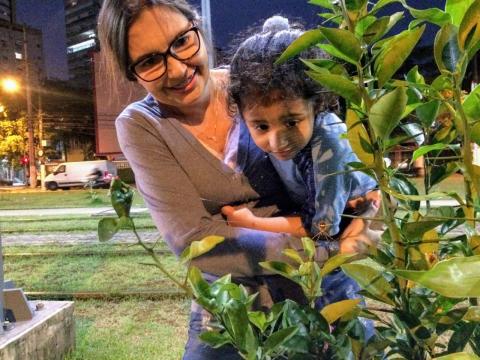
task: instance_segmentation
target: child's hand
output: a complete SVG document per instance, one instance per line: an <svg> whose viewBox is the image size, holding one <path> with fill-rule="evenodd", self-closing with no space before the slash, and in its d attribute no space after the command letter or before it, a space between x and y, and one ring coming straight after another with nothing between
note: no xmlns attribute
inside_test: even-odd
<svg viewBox="0 0 480 360"><path fill-rule="evenodd" d="M384 230L374 230L370 228L372 221L373 220L357 218L352 220L348 227L345 229L340 238L340 253L358 253L363 254L367 253L370 246L375 246L379 241ZM372 218L378 213L379 207L377 202L374 201L369 203L368 210L359 215Z"/></svg>
<svg viewBox="0 0 480 360"><path fill-rule="evenodd" d="M243 207L236 208L231 206L224 206L221 210L222 214L226 217L229 224L233 226L238 227L253 228L255 222L256 216L252 213L250 209Z"/></svg>

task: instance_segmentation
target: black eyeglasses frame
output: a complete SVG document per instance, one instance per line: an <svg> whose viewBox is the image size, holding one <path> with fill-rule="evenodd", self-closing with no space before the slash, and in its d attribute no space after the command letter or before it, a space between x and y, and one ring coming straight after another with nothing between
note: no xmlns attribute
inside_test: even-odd
<svg viewBox="0 0 480 360"><path fill-rule="evenodd" d="M161 53L159 52L151 53L147 55L142 57L133 63L128 66L129 72L139 78L143 81L147 82L151 82L155 81L164 76L167 71L167 56L169 55L175 59L179 61L184 62L189 60L198 54L201 48L201 37L199 33L200 31L197 26L193 25L193 26L178 35L169 45L166 51ZM150 80L146 80L135 71L135 67L140 63L145 60L153 56L157 56L161 55L165 64L165 71L159 76L155 78ZM199 45L197 50L192 55L187 58L182 59L177 56L171 52L171 48L174 43L180 38L190 31L194 31L197 37Z"/></svg>

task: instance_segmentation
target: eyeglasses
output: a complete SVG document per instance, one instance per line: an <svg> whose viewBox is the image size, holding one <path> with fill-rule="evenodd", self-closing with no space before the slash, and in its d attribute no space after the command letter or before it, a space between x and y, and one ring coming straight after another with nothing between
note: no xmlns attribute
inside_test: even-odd
<svg viewBox="0 0 480 360"><path fill-rule="evenodd" d="M180 61L184 61L188 60L197 54L200 49L201 44L200 42L199 29L194 26L180 35L174 40L170 44L166 52L162 53L152 53L145 56L133 63L129 65L129 70L138 77L144 81L149 82L156 80L163 76L167 70L167 56L169 55Z"/></svg>

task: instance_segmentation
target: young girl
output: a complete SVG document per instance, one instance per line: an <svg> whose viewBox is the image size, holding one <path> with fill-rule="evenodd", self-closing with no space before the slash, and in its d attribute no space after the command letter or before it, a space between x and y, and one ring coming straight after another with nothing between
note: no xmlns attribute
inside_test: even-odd
<svg viewBox="0 0 480 360"><path fill-rule="evenodd" d="M341 213L354 213L360 204L371 205L372 212L377 212L379 199L375 181L361 172L348 171L348 163L358 161L347 140L340 138L347 128L337 116L324 110L328 104L329 94L305 74L306 69L300 58L310 59L325 57L319 48L308 50L278 66L273 63L289 45L303 33L299 30L291 28L287 19L276 16L267 20L261 33L254 35L243 42L235 53L230 70L230 94L232 102L237 106L257 146L268 154L286 186L292 198L302 203L301 217L282 217L262 218L254 216L247 208L224 207L222 211L231 224L263 230L291 233L298 236L310 236L321 245L335 251L339 244L341 252L361 252L367 243L371 243L370 237L374 232L363 231L364 224L362 219L342 220Z"/></svg>

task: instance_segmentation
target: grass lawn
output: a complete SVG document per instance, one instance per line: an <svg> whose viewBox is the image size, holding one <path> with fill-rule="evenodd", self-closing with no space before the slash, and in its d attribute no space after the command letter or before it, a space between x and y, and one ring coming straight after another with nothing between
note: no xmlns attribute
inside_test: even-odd
<svg viewBox="0 0 480 360"><path fill-rule="evenodd" d="M70 360L125 360L134 359L157 360L177 360L181 357L187 336L187 325L189 310L189 300L181 298L165 298L161 300L148 300L136 298L130 298L121 300L75 300L76 350L66 358ZM107 255L108 251L128 248L118 245L98 244L100 245L80 246L3 247L4 254L41 251L58 252L76 252L90 249L96 253L92 256L67 256L63 255L46 257L39 256L22 258L6 256L4 262L5 278L14 280L17 286L22 287L24 291L73 292L89 291L114 292L142 290L153 291L177 291L174 285L153 267L140 264L151 262L150 257L146 254L123 256ZM163 255L162 259L165 266L172 273L184 277L185 270L172 255Z"/></svg>
<svg viewBox="0 0 480 360"><path fill-rule="evenodd" d="M124 301L110 302L92 300L75 302L76 350L65 359L67 360L129 360L133 359L144 360L177 360L181 358L187 337L187 324L190 304L188 300L168 299L158 301L129 299Z"/></svg>
<svg viewBox="0 0 480 360"><path fill-rule="evenodd" d="M34 233L43 232L61 232L66 231L70 232L79 231L97 231L98 223L102 216L78 215L69 214L68 216L62 215L46 216L4 217L0 217L0 231L7 233L19 233L30 232ZM145 229L155 229L152 219L148 213L143 213L139 214L133 214L132 217L134 219L136 228L140 230Z"/></svg>
<svg viewBox="0 0 480 360"><path fill-rule="evenodd" d="M100 207L111 206L110 199L107 194L108 189L95 189L93 197L89 190L81 189L72 189L70 190L46 191L45 192L37 191L32 192L28 191L10 192L4 192L0 193L0 209L8 210L19 209L61 208L90 207ZM136 190L133 202L133 206L145 206L143 199Z"/></svg>

